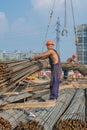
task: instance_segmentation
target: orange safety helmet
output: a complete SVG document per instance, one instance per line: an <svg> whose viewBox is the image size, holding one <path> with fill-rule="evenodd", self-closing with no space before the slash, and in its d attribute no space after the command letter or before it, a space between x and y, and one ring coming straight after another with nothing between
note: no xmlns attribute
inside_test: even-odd
<svg viewBox="0 0 87 130"><path fill-rule="evenodd" d="M77 58L77 54L73 54L72 56L73 58Z"/></svg>
<svg viewBox="0 0 87 130"><path fill-rule="evenodd" d="M48 40L46 43L46 46L50 45L54 45L54 42L52 40Z"/></svg>

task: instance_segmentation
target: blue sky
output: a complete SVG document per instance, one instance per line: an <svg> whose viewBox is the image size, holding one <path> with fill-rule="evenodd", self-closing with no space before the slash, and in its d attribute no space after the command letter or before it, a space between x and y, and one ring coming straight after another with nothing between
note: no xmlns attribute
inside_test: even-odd
<svg viewBox="0 0 87 130"><path fill-rule="evenodd" d="M34 50L37 52L42 52L42 47L44 43L45 39L46 29L47 31L47 26L49 21L51 9L52 9L53 3L54 0L9 0L3 1L5 0L0 0L0 50L5 50L3 51L11 52L15 50L25 51ZM60 52L61 60L64 61L75 52L76 47L75 46L75 39L73 23L72 12L70 0L66 0L66 4L67 8L66 7L67 20L67 24L66 26L68 30L68 36L61 36L60 34ZM54 9L52 18L47 37L47 41L49 39L55 40L53 41L56 42L56 25L57 19L59 16L60 22L60 30L61 32L64 26L64 0L55 0L55 7ZM73 1L73 5L75 22L76 25L87 24L87 0L71 0ZM45 46L44 48L44 52L46 50Z"/></svg>

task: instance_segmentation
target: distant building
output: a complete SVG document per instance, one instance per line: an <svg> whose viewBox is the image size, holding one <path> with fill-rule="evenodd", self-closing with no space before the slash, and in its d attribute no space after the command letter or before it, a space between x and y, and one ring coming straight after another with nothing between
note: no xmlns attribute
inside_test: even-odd
<svg viewBox="0 0 87 130"><path fill-rule="evenodd" d="M76 34L78 38L77 51L78 56L78 60L81 64L86 65L87 65L87 24L81 24L83 25L76 26Z"/></svg>
<svg viewBox="0 0 87 130"><path fill-rule="evenodd" d="M3 53L4 52L0 51L0 60L3 59Z"/></svg>
<svg viewBox="0 0 87 130"><path fill-rule="evenodd" d="M7 60L8 60L9 56L9 54L8 53L4 51L0 51L0 61Z"/></svg>
<svg viewBox="0 0 87 130"><path fill-rule="evenodd" d="M23 60L38 54L39 53L34 52L36 51L31 50L27 52L23 52L18 50L15 50L15 51L11 53L9 51L9 53L4 51L0 51L0 61L13 60Z"/></svg>

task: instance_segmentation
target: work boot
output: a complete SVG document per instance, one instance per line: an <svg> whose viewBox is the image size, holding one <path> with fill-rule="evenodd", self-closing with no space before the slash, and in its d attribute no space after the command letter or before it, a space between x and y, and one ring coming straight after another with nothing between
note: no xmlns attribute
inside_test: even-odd
<svg viewBox="0 0 87 130"><path fill-rule="evenodd" d="M49 99L45 101L52 101L56 102L58 100L56 99Z"/></svg>

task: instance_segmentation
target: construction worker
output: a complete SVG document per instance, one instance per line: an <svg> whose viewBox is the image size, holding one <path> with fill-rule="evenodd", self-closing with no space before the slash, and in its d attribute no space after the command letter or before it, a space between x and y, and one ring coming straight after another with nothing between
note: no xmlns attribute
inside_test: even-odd
<svg viewBox="0 0 87 130"><path fill-rule="evenodd" d="M46 43L47 49L49 49L45 52L43 52L43 53L38 55L31 58L31 60L35 60L49 58L49 62L51 67L51 78L50 91L50 95L49 100L53 100L58 98L58 94L60 79L61 72L62 68L61 70L60 57L58 53L57 53L55 49L53 49L54 47L54 42L52 40L48 40Z"/></svg>
<svg viewBox="0 0 87 130"><path fill-rule="evenodd" d="M76 80L78 80L78 77L79 73L76 69L74 72L73 78ZM73 61L76 63L79 64L78 60L77 59Z"/></svg>
<svg viewBox="0 0 87 130"><path fill-rule="evenodd" d="M75 58L77 58L77 54L73 54L72 57L70 57L65 61L70 63L71 62L76 62ZM68 78L68 70L64 70L64 80L67 80Z"/></svg>

